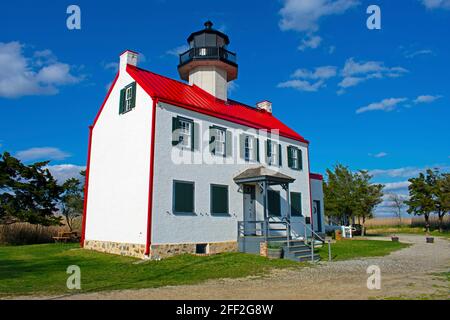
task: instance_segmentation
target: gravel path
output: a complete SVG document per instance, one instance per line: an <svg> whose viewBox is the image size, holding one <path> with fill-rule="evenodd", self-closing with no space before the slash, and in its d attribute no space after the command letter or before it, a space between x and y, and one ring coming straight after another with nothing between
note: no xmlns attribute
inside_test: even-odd
<svg viewBox="0 0 450 320"><path fill-rule="evenodd" d="M214 280L195 285L176 286L151 289L126 290L77 295L59 298L68 299L219 299L361 299L384 298L429 298L450 299L450 289L449 282L443 277L437 274L450 271L450 241L443 239L435 238L435 244L425 244L425 236L409 235L400 235L400 241L414 244L410 247L390 254L384 257L332 262L322 262L315 266L291 270L278 270L267 276L237 279ZM366 285L368 276L366 270L369 265L378 265L381 271L381 290L369 290Z"/></svg>

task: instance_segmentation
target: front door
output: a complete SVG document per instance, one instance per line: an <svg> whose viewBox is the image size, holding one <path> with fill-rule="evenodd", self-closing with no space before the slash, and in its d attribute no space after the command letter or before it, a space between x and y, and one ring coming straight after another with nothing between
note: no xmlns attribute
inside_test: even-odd
<svg viewBox="0 0 450 320"><path fill-rule="evenodd" d="M245 235L256 235L256 214L255 191L255 186L247 185L244 188L243 201L244 215Z"/></svg>
<svg viewBox="0 0 450 320"><path fill-rule="evenodd" d="M316 222L315 231L320 232L322 232L321 208L320 201L316 200L313 200L313 211L316 218Z"/></svg>

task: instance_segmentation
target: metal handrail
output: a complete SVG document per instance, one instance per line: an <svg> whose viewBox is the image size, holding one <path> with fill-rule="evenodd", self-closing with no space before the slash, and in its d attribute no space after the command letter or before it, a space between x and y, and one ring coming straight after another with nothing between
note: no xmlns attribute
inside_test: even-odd
<svg viewBox="0 0 450 320"><path fill-rule="evenodd" d="M209 59L213 58L225 60L235 64L237 63L237 58L236 53L229 51L222 47L210 47L204 46L206 47L197 47L191 48L186 51L180 55L180 66L192 60L197 59Z"/></svg>
<svg viewBox="0 0 450 320"><path fill-rule="evenodd" d="M267 220L261 221L238 221L238 237L245 237L245 231L248 231L248 229L245 225L245 223L255 223L255 227L250 229L255 232L264 230L264 236L267 242L269 229L269 224L282 224L286 225L287 236L287 241L286 241L288 249L290 248L290 237L292 232L295 232L292 227L292 222L286 217L282 217L282 221L271 221ZM302 221L297 221L294 223L299 223L303 225L305 231L304 234L304 239L305 245L308 245L308 235L307 231L311 231L311 240L310 244L311 252L311 261L314 262L314 252L315 238L319 239L323 244L328 243L328 260L332 262L331 249L331 242L329 239L328 241L323 238L308 226ZM261 228L257 228L256 224L261 224ZM298 236L298 234L295 235Z"/></svg>

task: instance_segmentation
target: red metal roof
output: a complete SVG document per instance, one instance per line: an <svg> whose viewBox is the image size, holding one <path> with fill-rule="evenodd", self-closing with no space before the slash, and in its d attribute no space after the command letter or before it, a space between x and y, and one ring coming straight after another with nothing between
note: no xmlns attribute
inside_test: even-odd
<svg viewBox="0 0 450 320"><path fill-rule="evenodd" d="M310 174L310 179L318 180L322 180L323 182L323 176L321 174L311 173Z"/></svg>
<svg viewBox="0 0 450 320"><path fill-rule="evenodd" d="M157 98L159 101L164 102L197 112L257 129L274 130L278 129L281 136L306 143L309 142L293 130L288 127L268 112L251 107L233 100L225 101L217 98L195 85L191 85L159 75L131 65L127 65L127 71L148 94L153 98Z"/></svg>

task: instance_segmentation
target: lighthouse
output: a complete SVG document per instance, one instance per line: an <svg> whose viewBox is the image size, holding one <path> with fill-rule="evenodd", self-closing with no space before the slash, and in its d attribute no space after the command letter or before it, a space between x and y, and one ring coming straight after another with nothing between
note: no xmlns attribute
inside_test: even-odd
<svg viewBox="0 0 450 320"><path fill-rule="evenodd" d="M221 100L227 101L227 93L228 83L236 79L238 72L238 68L236 54L228 50L228 46L230 42L229 37L225 34L212 28L213 24L210 20L204 23L205 29L192 33L187 39L190 48L180 55L180 59L178 69L181 79L188 81L190 85L196 85Z"/></svg>

